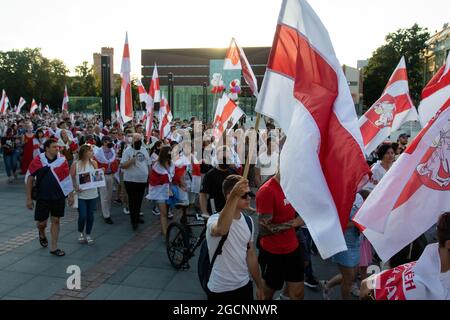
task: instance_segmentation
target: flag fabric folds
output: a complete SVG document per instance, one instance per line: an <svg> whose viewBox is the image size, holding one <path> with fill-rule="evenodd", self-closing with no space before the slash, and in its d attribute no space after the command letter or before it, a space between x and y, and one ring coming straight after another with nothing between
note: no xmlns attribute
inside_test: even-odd
<svg viewBox="0 0 450 320"><path fill-rule="evenodd" d="M170 131L170 124L172 120L172 114L169 106L166 99L162 93L161 102L160 100L159 119L159 125L160 139L164 139L169 135Z"/></svg>
<svg viewBox="0 0 450 320"><path fill-rule="evenodd" d="M125 44L124 46L122 62L121 67L121 75L122 79L121 84L120 107L120 112L124 123L130 122L133 118L132 91L131 93L131 74L130 57L128 41L128 34L126 34Z"/></svg>
<svg viewBox="0 0 450 320"><path fill-rule="evenodd" d="M5 114L7 110L9 102L8 97L7 98L6 93L4 89L2 92L2 96L0 102L0 114Z"/></svg>
<svg viewBox="0 0 450 320"><path fill-rule="evenodd" d="M217 140L227 128L230 121L231 123L230 128L233 127L244 114L241 108L238 107L234 101L229 98L226 94L223 94L222 98L219 99L214 118L213 125L213 133Z"/></svg>
<svg viewBox="0 0 450 320"><path fill-rule="evenodd" d="M37 170L46 166L50 167L50 170L54 176L58 183L65 196L66 196L73 191L73 185L71 176L69 174L69 164L64 156L58 155L58 158L53 162L49 164L47 159L44 153L39 153L31 162L27 172L25 176L25 183L30 175L37 171Z"/></svg>
<svg viewBox="0 0 450 320"><path fill-rule="evenodd" d="M16 114L20 114L22 107L25 105L26 101L23 97L20 97L16 112Z"/></svg>
<svg viewBox="0 0 450 320"><path fill-rule="evenodd" d="M427 123L436 113L442 105L450 96L450 54L449 52L445 63L438 71L425 87L422 92L421 101L418 108L420 122L423 128Z"/></svg>
<svg viewBox="0 0 450 320"><path fill-rule="evenodd" d="M30 114L33 115L34 115L36 111L38 108L38 106L34 99L33 98L30 108Z"/></svg>
<svg viewBox="0 0 450 320"><path fill-rule="evenodd" d="M256 78L249 62L243 50L237 43L233 37L229 48L227 51L224 63L223 70L242 70L242 74L253 95L258 98L258 86Z"/></svg>
<svg viewBox="0 0 450 320"><path fill-rule="evenodd" d="M365 160L361 135L353 102L345 76L335 53L327 30L306 0L283 0L275 36L266 72L255 110L275 119L288 136L282 151L280 163L281 185L288 200L305 221L322 257L326 258L347 249L343 233L349 221L350 214L357 190L367 182L370 170Z"/></svg>
<svg viewBox="0 0 450 320"><path fill-rule="evenodd" d="M68 107L69 98L67 88L67 86L65 86L64 95L62 105L62 111L68 111L69 105Z"/></svg>
<svg viewBox="0 0 450 320"><path fill-rule="evenodd" d="M381 259L386 261L403 248L416 239L436 222L441 213L450 209L450 97L441 107L437 113L420 132L376 186L354 218L354 220L374 247Z"/></svg>
<svg viewBox="0 0 450 320"><path fill-rule="evenodd" d="M359 123L367 156L394 131L398 130L405 122L418 120L418 116L417 111L409 95L408 81L405 60L403 56L390 78L381 96L359 120Z"/></svg>

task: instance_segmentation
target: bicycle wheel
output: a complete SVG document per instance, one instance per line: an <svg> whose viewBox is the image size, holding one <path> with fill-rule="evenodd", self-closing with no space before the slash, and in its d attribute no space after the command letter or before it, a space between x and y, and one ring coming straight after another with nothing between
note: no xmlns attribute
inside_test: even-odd
<svg viewBox="0 0 450 320"><path fill-rule="evenodd" d="M177 223L171 223L168 228L166 237L167 249L167 254L170 262L175 269L180 269L185 263L188 259L189 245L189 236L186 229L184 225Z"/></svg>

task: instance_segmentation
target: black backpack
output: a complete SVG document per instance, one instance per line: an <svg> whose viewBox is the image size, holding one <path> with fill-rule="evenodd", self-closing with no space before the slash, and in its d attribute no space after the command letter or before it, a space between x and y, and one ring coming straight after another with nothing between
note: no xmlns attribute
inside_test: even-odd
<svg viewBox="0 0 450 320"><path fill-rule="evenodd" d="M206 294L210 291L207 286L213 266L217 256L221 254L224 243L228 236L228 232L226 235L222 236L217 248L214 253L212 260L210 260L209 256L209 252L207 244L206 236L201 246L198 262L198 276L202 287ZM250 233L252 233L253 227L252 222L250 217L244 214L243 214L247 224L250 230Z"/></svg>

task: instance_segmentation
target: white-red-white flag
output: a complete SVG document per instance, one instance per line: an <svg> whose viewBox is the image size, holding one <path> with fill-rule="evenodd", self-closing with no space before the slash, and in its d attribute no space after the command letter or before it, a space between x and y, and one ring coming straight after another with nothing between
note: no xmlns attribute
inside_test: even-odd
<svg viewBox="0 0 450 320"><path fill-rule="evenodd" d="M138 79L137 81L139 97L140 103L145 103L147 110L148 108L149 99L148 94L140 80Z"/></svg>
<svg viewBox="0 0 450 320"><path fill-rule="evenodd" d="M213 124L213 133L217 140L227 128L227 127L232 128L239 120L245 113L238 107L234 101L229 98L226 94L223 94L222 98L218 99L218 103L214 117Z"/></svg>
<svg viewBox="0 0 450 320"><path fill-rule="evenodd" d="M170 131L170 124L172 120L173 117L169 106L166 99L162 93L161 102L160 100L159 119L159 126L160 138L161 140L165 138L169 135Z"/></svg>
<svg viewBox="0 0 450 320"><path fill-rule="evenodd" d="M354 218L367 238L372 244L382 260L386 261L403 248L416 239L434 224L442 212L450 210L450 97L441 107L437 113L420 132L376 186Z"/></svg>
<svg viewBox="0 0 450 320"><path fill-rule="evenodd" d="M224 63L223 69L226 70L242 70L242 74L246 82L249 86L252 93L256 97L258 97L258 86L256 78L249 62L243 50L237 43L233 37L229 49L227 50L226 57Z"/></svg>
<svg viewBox="0 0 450 320"><path fill-rule="evenodd" d="M123 129L123 122L120 111L119 106L117 99L116 97L115 100L115 110L116 120L119 124L122 131Z"/></svg>
<svg viewBox="0 0 450 320"><path fill-rule="evenodd" d="M33 115L34 115L36 111L38 108L38 106L34 99L33 98L30 108L30 114Z"/></svg>
<svg viewBox="0 0 450 320"><path fill-rule="evenodd" d="M161 99L160 96L160 85L156 62L153 71L152 78L149 89L149 104L147 108L152 108L153 110L154 103L159 103Z"/></svg>
<svg viewBox="0 0 450 320"><path fill-rule="evenodd" d="M434 116L439 108L450 96L450 53L449 53L445 62L434 76L428 83L425 87L422 92L422 99L418 108L419 114L420 124L424 127L429 120Z"/></svg>
<svg viewBox="0 0 450 320"><path fill-rule="evenodd" d="M287 135L287 139L282 150L280 162L281 184L287 199L301 216L306 224L322 257L326 258L347 249L343 233L349 221L350 214L357 190L368 181L369 168L366 162L356 113L346 78L335 53L327 30L306 0L284 0L282 4L275 36L262 86L256 106L256 111L275 119Z"/></svg>
<svg viewBox="0 0 450 320"><path fill-rule="evenodd" d="M16 114L20 114L22 107L25 105L26 101L23 97L20 97L16 112Z"/></svg>
<svg viewBox="0 0 450 320"><path fill-rule="evenodd" d="M7 110L8 106L8 98L7 98L5 90L2 91L2 96L0 102L0 114L5 114Z"/></svg>
<svg viewBox="0 0 450 320"><path fill-rule="evenodd" d="M404 57L403 56L390 78L381 96L359 120L359 122L366 154L370 155L372 151L376 149L378 145L382 143L391 133L399 129L401 125L408 121L414 121L418 120L418 114L409 95L408 80L406 66Z"/></svg>
<svg viewBox="0 0 450 320"><path fill-rule="evenodd" d="M64 156L58 155L57 159L51 163L49 163L44 153L41 153L34 157L30 164L27 172L25 176L25 182L27 182L27 178L32 175L38 170L44 167L49 167L51 172L56 179L64 195L66 196L73 191L73 186L72 179L69 173L69 164Z"/></svg>
<svg viewBox="0 0 450 320"><path fill-rule="evenodd" d="M47 104L44 108L44 111L48 113L51 113L51 110Z"/></svg>
<svg viewBox="0 0 450 320"><path fill-rule="evenodd" d="M65 87L63 99L62 106L62 111L68 111L69 107L68 105L69 99L67 87L66 85Z"/></svg>
<svg viewBox="0 0 450 320"><path fill-rule="evenodd" d="M120 111L122 119L125 124L133 119L133 106L132 102L131 79L131 74L130 57L128 39L128 35L126 32L126 37L124 46L122 62L121 67L121 75L122 79L121 84L120 107Z"/></svg>

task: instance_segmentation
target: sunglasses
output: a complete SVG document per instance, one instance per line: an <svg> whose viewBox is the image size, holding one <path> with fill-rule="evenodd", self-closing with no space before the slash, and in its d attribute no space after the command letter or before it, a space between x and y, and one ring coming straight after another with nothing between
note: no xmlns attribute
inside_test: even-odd
<svg viewBox="0 0 450 320"><path fill-rule="evenodd" d="M241 198L243 199L247 199L248 197L252 198L254 195L253 193L249 191L250 192L245 193Z"/></svg>

